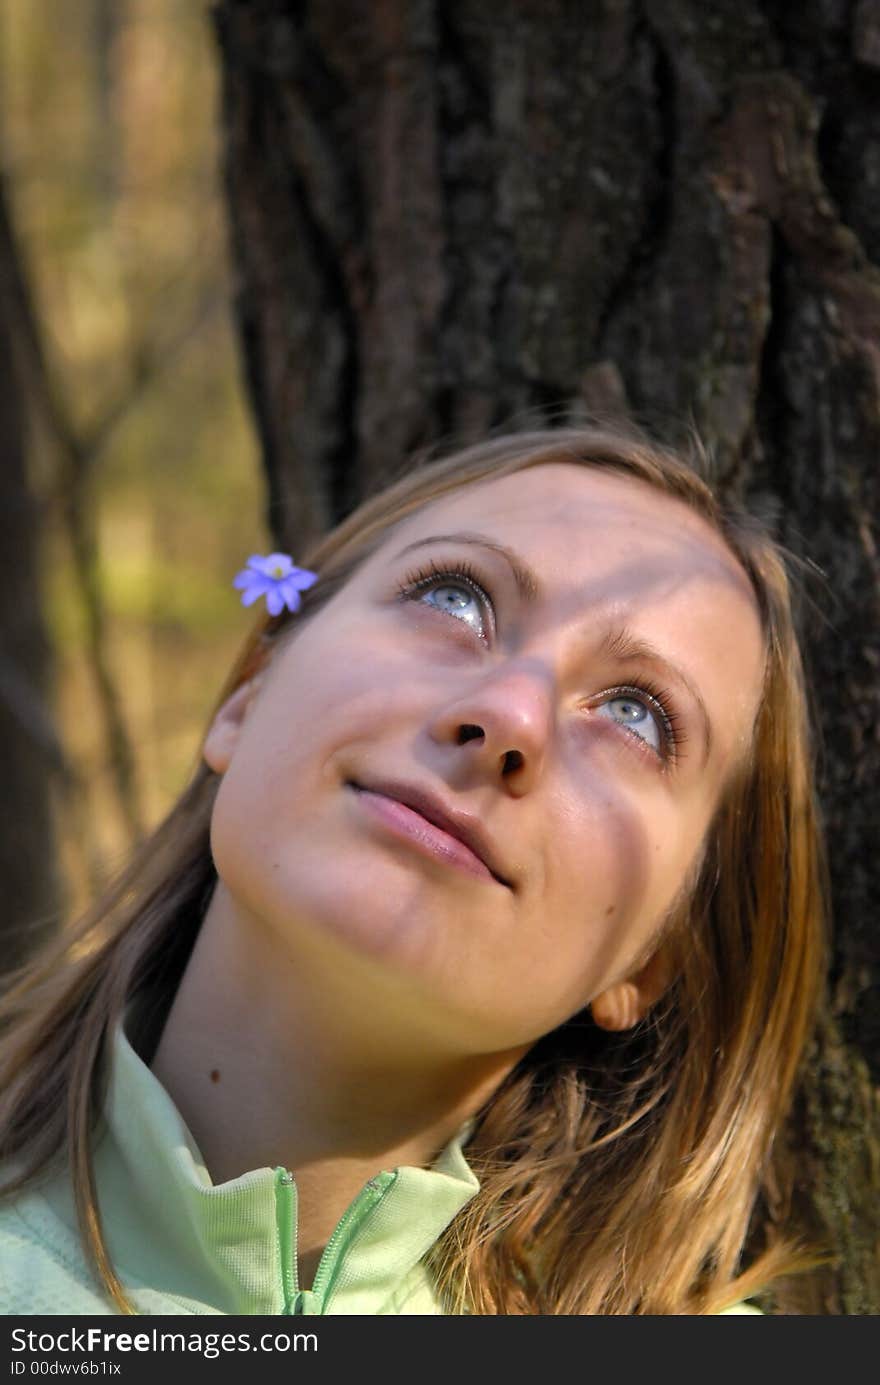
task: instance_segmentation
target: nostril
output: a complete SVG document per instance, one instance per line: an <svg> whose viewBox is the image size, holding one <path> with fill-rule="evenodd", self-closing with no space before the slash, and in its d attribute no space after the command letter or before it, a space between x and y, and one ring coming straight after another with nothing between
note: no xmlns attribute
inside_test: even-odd
<svg viewBox="0 0 880 1385"><path fill-rule="evenodd" d="M474 725L462 725L459 729L458 743L463 744L473 739L478 738L484 735L481 727Z"/></svg>
<svg viewBox="0 0 880 1385"><path fill-rule="evenodd" d="M502 774L508 774L521 767L523 760L522 752L512 750L505 753Z"/></svg>

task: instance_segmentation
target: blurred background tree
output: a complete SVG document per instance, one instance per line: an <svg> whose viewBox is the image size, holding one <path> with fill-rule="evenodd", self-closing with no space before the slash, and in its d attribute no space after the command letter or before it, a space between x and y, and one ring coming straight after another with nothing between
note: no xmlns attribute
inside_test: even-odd
<svg viewBox="0 0 880 1385"><path fill-rule="evenodd" d="M12 331L26 417L9 413L6 494L20 495L21 531L3 560L22 592L43 597L19 623L33 645L4 659L35 691L45 684L49 650L38 635L41 609L52 645L57 736L48 715L28 731L2 678L4 766L16 737L34 740L30 770L11 775L10 822L34 822L35 860L49 854L40 809L49 761L64 893L83 894L169 802L188 767L218 679L244 626L227 586L241 555L261 546L259 508L265 492L270 540L296 553L418 448L449 435L462 441L536 410L552 423L617 412L653 421L694 420L718 457L722 485L748 501L818 576L807 588L806 637L823 743L819 775L830 840L836 926L828 1005L779 1158L777 1194L755 1220L798 1227L832 1249L833 1264L767 1301L781 1312L880 1312L880 1159L876 821L880 815L880 567L876 545L880 476L880 0L745 0L708 6L697 0L511 0L506 6L423 0L217 0L212 47L207 12L183 0L93 0L75 7L6 0L0 145L19 235L11 253L31 298L32 348L6 272L0 332ZM214 179L222 142L240 340L263 471L261 482L229 340L222 223ZM217 71L222 72L223 118L215 120ZM50 910L50 892L21 906Z"/></svg>
<svg viewBox="0 0 880 1385"><path fill-rule="evenodd" d="M258 454L242 391L228 310L230 292L218 180L217 59L206 10L188 0L94 0L62 7L47 0L8 0L0 12L0 160L7 197L0 204L0 399L3 423L0 666L0 738L4 791L0 878L5 896L4 965L11 965L52 921L78 910L169 805L187 775L216 687L248 623L229 584L243 558L264 545Z"/></svg>

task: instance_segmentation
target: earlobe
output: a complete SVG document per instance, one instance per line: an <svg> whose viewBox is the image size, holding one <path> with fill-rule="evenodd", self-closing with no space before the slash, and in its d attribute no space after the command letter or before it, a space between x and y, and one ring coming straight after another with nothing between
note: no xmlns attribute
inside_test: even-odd
<svg viewBox="0 0 880 1385"><path fill-rule="evenodd" d="M600 1027L609 1031L620 1031L632 1028L640 1022L666 989L671 978L669 958L661 946L642 968L628 979L614 983L596 996L590 1003L593 1020Z"/></svg>
<svg viewBox="0 0 880 1385"><path fill-rule="evenodd" d="M225 772L230 764L251 704L261 681L261 675L240 685L218 711L206 735L202 749L202 756L209 768L220 774Z"/></svg>
<svg viewBox="0 0 880 1385"><path fill-rule="evenodd" d="M590 1006L594 1022L600 1027L609 1031L620 1031L634 1027L641 1017L638 1004L638 994L635 986L629 982L620 982L608 988L593 999Z"/></svg>

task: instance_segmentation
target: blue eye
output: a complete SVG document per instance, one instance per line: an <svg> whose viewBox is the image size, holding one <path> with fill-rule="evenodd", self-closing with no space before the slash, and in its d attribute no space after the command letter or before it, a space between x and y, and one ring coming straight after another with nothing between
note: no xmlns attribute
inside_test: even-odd
<svg viewBox="0 0 880 1385"><path fill-rule="evenodd" d="M427 596L436 599L429 604L436 604L438 608L463 620L468 624L472 624L474 616L482 623L482 615L478 608L476 595L462 586L453 583L435 586L427 592Z"/></svg>
<svg viewBox="0 0 880 1385"><path fill-rule="evenodd" d="M667 738L665 725L661 723L661 714L653 710L649 701L634 692L621 692L599 705L598 714L618 723L643 740L657 753L661 755Z"/></svg>
<svg viewBox="0 0 880 1385"><path fill-rule="evenodd" d="M441 570L433 566L409 575L399 590L399 594L404 600L422 596L432 598L428 604L466 625L473 630L477 637L486 642L487 636L485 613L492 610L490 599L481 584L472 575L466 563L456 570Z"/></svg>

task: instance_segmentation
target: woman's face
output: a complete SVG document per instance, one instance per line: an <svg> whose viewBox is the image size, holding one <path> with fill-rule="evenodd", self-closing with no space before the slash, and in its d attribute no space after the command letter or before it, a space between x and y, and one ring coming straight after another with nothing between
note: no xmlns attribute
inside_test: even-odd
<svg viewBox="0 0 880 1385"><path fill-rule="evenodd" d="M406 518L336 597L281 648L253 696L241 690L218 717L206 742L205 759L223 775L212 820L212 844L218 872L235 907L292 943L322 937L406 990L435 1024L449 1025L464 1049L494 1051L533 1041L629 977L638 979L659 927L697 860L725 778L747 748L760 694L764 642L749 580L716 533L685 505L634 479L556 462L466 487ZM393 802L410 788L480 822L496 876L448 842ZM519 569L531 569L534 591L501 552L502 545Z"/></svg>

